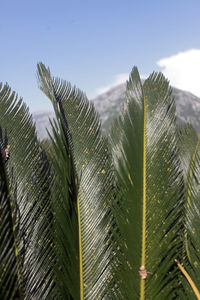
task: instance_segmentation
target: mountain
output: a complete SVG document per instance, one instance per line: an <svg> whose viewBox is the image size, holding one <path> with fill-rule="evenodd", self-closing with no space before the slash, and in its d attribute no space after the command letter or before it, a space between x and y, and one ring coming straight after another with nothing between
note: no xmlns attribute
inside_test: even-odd
<svg viewBox="0 0 200 300"><path fill-rule="evenodd" d="M103 130L106 131L110 127L112 120L115 115L119 114L121 106L125 98L125 94L126 84L121 84L114 87L105 93L100 95L93 100L95 107L99 113L102 122ZM179 123L189 122L193 125L197 132L200 132L200 98L197 97L189 92L185 91L175 88L173 88L173 95L176 101L176 110L177 118Z"/></svg>
<svg viewBox="0 0 200 300"><path fill-rule="evenodd" d="M101 118L103 132L107 133L110 127L113 118L120 113L121 104L124 102L125 96L125 91L126 83L115 86L108 91L98 96L92 100L96 109L100 115L100 120ZM173 88L173 95L176 100L177 121L180 123L188 122L192 124L198 133L200 133L200 98L194 95L189 92L185 91L175 88ZM40 139L47 138L46 128L50 128L49 119L54 117L54 113L50 111L40 111L33 114L33 118L36 124L36 128Z"/></svg>

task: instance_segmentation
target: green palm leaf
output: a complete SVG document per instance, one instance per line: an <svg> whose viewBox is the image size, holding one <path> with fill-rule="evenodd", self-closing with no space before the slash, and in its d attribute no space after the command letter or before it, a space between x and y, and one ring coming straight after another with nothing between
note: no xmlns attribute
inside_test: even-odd
<svg viewBox="0 0 200 300"><path fill-rule="evenodd" d="M121 117L115 121L111 134L113 149L114 160L117 171L117 183L121 192L115 207L115 214L123 240L122 247L124 256L122 264L128 266L121 271L121 289L124 299L178 299L184 296L178 278L176 279L177 272L174 263L174 259L182 245L181 234L182 230L181 223L183 213L182 202L182 186L177 149L175 119L175 106L168 83L161 74L152 74L145 82L143 87L136 67L134 68L127 84L127 102ZM145 271L150 272L145 275Z"/></svg>
<svg viewBox="0 0 200 300"><path fill-rule="evenodd" d="M10 201L5 208L10 206L13 211L8 213L12 215L12 222L7 223L6 233L1 236L2 242L5 247L3 253L8 253L8 259L11 261L14 254L18 265L13 265L13 270L8 269L7 277L12 276L12 280L15 280L14 274L18 273L18 278L20 278L20 299L28 299L32 298L43 299L48 296L49 291L52 284L51 269L47 263L49 259L49 252L53 251L49 248L50 239L47 235L48 231L49 215L48 216L50 196L49 195L49 169L47 161L37 139L34 126L28 110L22 102L22 99L18 100L17 96L11 90L7 85L4 86L0 85L0 122L2 127L7 131L10 148L10 159L7 164L7 172L6 176L7 188L9 195L8 200ZM7 234L12 231L15 227L15 247L8 249L11 244L7 243ZM8 217L3 209L0 216L3 224ZM16 288L10 285L10 296ZM15 285L19 285L18 280L16 280ZM38 238L38 232L40 232L40 238Z"/></svg>
<svg viewBox="0 0 200 300"><path fill-rule="evenodd" d="M197 136L195 130L190 126L186 126L179 131L180 135L180 154L185 184L185 194L184 192L185 200L185 232L184 236L185 240L185 246L186 254L181 261L184 265L198 288L200 287L200 242L199 238L200 218L200 137ZM191 288L187 286L188 293L191 293Z"/></svg>
<svg viewBox="0 0 200 300"><path fill-rule="evenodd" d="M57 123L51 123L53 135L50 136L52 145L50 146L49 153L49 157L52 163L55 178L51 189L52 191L52 206L54 222L53 223L54 237L52 246L55 248L55 263L53 267L55 278L55 283L57 287L57 299L80 299L79 280L80 280L79 269L79 243L78 228L77 195L78 189L76 172L73 160L72 150L70 147L70 142L65 133L63 124L58 112L56 110Z"/></svg>
<svg viewBox="0 0 200 300"><path fill-rule="evenodd" d="M2 131L1 133L1 141L0 164L0 270L1 268L0 277L0 299L11 299L19 297L19 295L21 288L20 272L21 266L18 254L18 250L17 235L15 228L17 227L16 218L15 219L16 214L14 200L10 198L9 192L9 188L7 180L5 158L3 157L4 149Z"/></svg>
<svg viewBox="0 0 200 300"><path fill-rule="evenodd" d="M69 252L62 250L68 264L64 270L66 278L69 278L71 270L80 275L79 281L80 299L106 299L109 295L118 294L112 288L114 258L113 249L111 242L114 231L113 219L110 213L110 205L114 197L112 168L111 161L106 140L101 136L99 119L95 111L93 106L82 92L75 88L71 88L70 84L58 79L52 79L50 72L43 64L38 64L38 75L42 91L49 97L53 104L58 118L60 118L65 139L69 141L71 151L75 164L76 172L78 176L78 197L71 202L76 201L76 220L70 221L70 225L73 230L69 233L67 230L68 214L63 212L62 219L66 224L65 228L62 228L63 236L59 236L60 244L63 243L63 247L67 248ZM63 183L66 166L55 166L56 173L60 176L61 187L61 192ZM69 291L72 283L70 278L66 283ZM73 246L65 247L70 241ZM79 270L77 264L77 256L79 259ZM63 201L70 201L65 197ZM76 248L74 252L71 251L72 248ZM59 147L63 147L61 143ZM65 160L63 157L63 165ZM78 299L73 296L73 299Z"/></svg>

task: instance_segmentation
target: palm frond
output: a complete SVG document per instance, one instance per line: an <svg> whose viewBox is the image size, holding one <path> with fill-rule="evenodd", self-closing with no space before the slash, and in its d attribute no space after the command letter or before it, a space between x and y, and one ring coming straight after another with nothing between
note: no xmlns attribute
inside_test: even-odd
<svg viewBox="0 0 200 300"><path fill-rule="evenodd" d="M111 159L106 140L101 136L99 119L95 111L93 106L82 92L64 81L58 79L52 78L49 69L46 69L44 65L40 63L38 66L38 75L41 89L51 100L62 122L63 131L70 142L72 154L74 158L76 171L78 178L78 187L79 187L77 200L77 224L74 228L74 238L71 234L68 239L78 240L78 249L76 249L76 256L79 257L79 270L80 278L79 282L80 290L80 299L103 299L116 293L110 283L113 279L113 251L111 243L113 234L111 229L114 225L110 210L111 203L114 197L113 187L112 183L113 179ZM71 260L69 267L73 266L75 260L74 254L67 260ZM65 168L59 172L59 165L56 169L63 177Z"/></svg>
<svg viewBox="0 0 200 300"><path fill-rule="evenodd" d="M7 164L7 179L10 199L14 199L14 205L17 214L14 215L13 228L9 222L7 231L15 228L17 232L16 237L17 252L20 261L21 295L22 299L28 299L33 298L44 299L44 295L48 296L50 288L52 284L51 271L49 266L46 261L50 258L47 254L50 250L49 243L46 232L50 222L49 218L44 218L48 215L49 205L49 172L48 163L44 156L44 154L40 147L32 120L31 116L25 105L7 85L0 85L0 122L1 127L6 129L10 147L10 158ZM38 230L43 227L43 231L40 230L40 240L38 237ZM46 249L41 258L41 249ZM4 250L11 254L6 247ZM6 239L6 234L2 237ZM6 217L3 214L1 218Z"/></svg>
<svg viewBox="0 0 200 300"><path fill-rule="evenodd" d="M182 258L181 262L185 264L184 265L195 283L199 288L200 284L200 242L199 238L200 218L200 136L198 137L194 129L190 126L185 126L179 130L180 153L183 172L184 174L185 188L184 192L185 200L185 229L184 238L186 255ZM190 287L187 293L191 292Z"/></svg>
<svg viewBox="0 0 200 300"><path fill-rule="evenodd" d="M174 263L174 259L182 246L181 234L183 230L181 226L182 213L182 196L183 184L177 150L177 145L175 119L175 106L167 80L160 74L153 73L142 85L137 69L134 68L127 83L127 101L121 117L114 122L111 133L114 161L117 172L117 183L121 192L118 200L115 205L115 214L123 239L122 247L124 255L124 263L127 267L121 270L121 289L125 299L177 299L178 295L183 299L184 293L180 296L181 291L178 278L176 279L177 272Z"/></svg>
<svg viewBox="0 0 200 300"><path fill-rule="evenodd" d="M55 249L56 259L56 263L53 267L57 289L60 294L59 299L80 299L80 289L78 288L80 285L79 262L79 247L78 224L77 199L78 187L76 174L75 172L71 149L69 145L69 141L66 137L63 125L58 112L56 112L57 118L57 122L51 122L52 130L52 136L50 135L51 142L52 144L50 148L49 155L51 161L55 179L52 188L52 204L54 223L53 228L55 232L54 236L53 245Z"/></svg>
<svg viewBox="0 0 200 300"><path fill-rule="evenodd" d="M18 234L16 229L18 224L18 218L16 218L16 211L14 201L14 199L11 199L9 192L9 188L7 180L6 167L5 155L4 150L6 145L3 140L2 128L0 128L0 168L0 267L1 271L0 274L0 299L13 299L19 297L22 288L21 283L21 274L22 268L19 257L18 252Z"/></svg>

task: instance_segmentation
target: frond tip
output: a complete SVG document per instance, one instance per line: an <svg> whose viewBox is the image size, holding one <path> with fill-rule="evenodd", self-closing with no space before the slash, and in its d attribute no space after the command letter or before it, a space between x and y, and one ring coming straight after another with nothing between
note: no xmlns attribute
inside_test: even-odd
<svg viewBox="0 0 200 300"><path fill-rule="evenodd" d="M38 64L38 74L40 88L50 99L53 103L57 118L61 121L63 134L70 140L71 149L73 150L73 160L76 167L78 182L77 213L76 217L77 231L73 236L71 233L71 240L78 240L78 250L76 247L76 257L79 257L79 270L80 278L79 283L81 299L91 299L103 298L113 293L110 287L113 280L113 270L114 264L111 263L114 258L114 252L112 248L112 239L113 234L111 229L113 225L113 218L111 215L111 202L114 197L113 186L112 188L113 179L111 157L109 153L107 141L101 136L100 123L99 118L92 104L81 91L72 86L68 83L57 78L52 78L49 70L42 64ZM70 263L65 271L69 273L69 265L71 265L74 272L74 263L75 257L70 255L71 259ZM58 171L57 166L55 170L58 174L62 174L62 170ZM63 241L63 246L67 242ZM63 159L63 168L65 163ZM61 177L60 181L64 180Z"/></svg>
<svg viewBox="0 0 200 300"><path fill-rule="evenodd" d="M169 269L174 270L170 257L174 256L181 243L180 234L181 230L182 201L181 194L183 190L180 173L177 146L175 115L175 104L167 81L162 74L153 73L142 85L137 68L134 68L127 83L126 94L127 99L121 116L114 122L111 134L114 161L117 174L117 184L120 191L118 200L115 206L115 215L121 234L124 239L121 246L128 262L126 270L121 271L121 289L126 299L143 299L147 298L154 299L164 299L173 291L172 277L166 275ZM174 276L172 272L169 273Z"/></svg>

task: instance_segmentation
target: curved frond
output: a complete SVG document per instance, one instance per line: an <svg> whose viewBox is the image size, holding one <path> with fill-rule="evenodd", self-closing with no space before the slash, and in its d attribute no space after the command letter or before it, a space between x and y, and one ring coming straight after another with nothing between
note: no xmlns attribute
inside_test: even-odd
<svg viewBox="0 0 200 300"><path fill-rule="evenodd" d="M78 222L77 201L78 185L76 173L69 140L66 136L66 132L64 130L63 124L57 111L56 112L57 122L51 122L52 129L51 144L49 151L49 157L51 161L54 175L54 181L51 189L52 193L53 225L54 234L53 245L55 249L55 261L56 263L53 267L58 294L58 299L80 299L80 292L79 288L80 283L79 266L79 249Z"/></svg>
<svg viewBox="0 0 200 300"><path fill-rule="evenodd" d="M175 104L167 81L162 74L153 73L142 85L137 69L134 68L127 83L127 89L126 93L127 101L121 117L115 121L111 134L114 160L117 171L117 183L121 192L115 207L115 214L123 240L122 247L124 254L124 261L125 271L121 270L121 289L125 299L177 299L178 295L183 298L182 292L174 263L178 250L182 245L181 235L182 229L181 225L182 213L182 195L183 185L180 172L180 163L178 158L175 119Z"/></svg>
<svg viewBox="0 0 200 300"><path fill-rule="evenodd" d="M6 169L5 144L3 140L2 130L0 129L0 180L0 270L1 268L0 277L0 299L12 299L16 298L20 296L21 286L21 264L19 260L18 251L18 247L17 236L16 229L18 224L16 216L16 211L14 201L10 196L9 192L9 188L7 180Z"/></svg>
<svg viewBox="0 0 200 300"><path fill-rule="evenodd" d="M14 202L13 205L15 209L13 216L13 226L8 222L7 227L8 232L15 228L16 241L15 242L18 256L20 263L20 270L17 270L20 276L21 282L21 296L24 300L32 298L43 299L48 296L53 282L50 267L47 263L51 251L49 240L47 234L50 221L49 216L50 199L49 194L49 170L48 163L40 147L32 120L28 110L25 105L7 85L0 85L0 126L6 130L8 138L10 158L7 164L7 178L9 195ZM12 253L8 251L11 260ZM4 222L3 218L7 215L0 216ZM40 238L37 236L40 229ZM42 251L46 248L41 257ZM6 234L2 237L6 239Z"/></svg>
<svg viewBox="0 0 200 300"><path fill-rule="evenodd" d="M77 257L79 252L80 296L81 299L106 299L110 293L113 294L118 293L111 288L111 282L113 279L112 262L113 258L113 251L111 243L113 233L113 220L110 211L110 206L114 196L112 184L113 180L111 160L106 140L101 136L99 119L95 111L93 106L82 92L64 81L52 78L50 72L41 62L38 66L38 75L41 89L51 100L62 121L64 131L71 143L71 147L77 171L79 188L77 202L77 218L78 234L74 237L75 241L79 238ZM76 259L72 256L70 265Z"/></svg>
<svg viewBox="0 0 200 300"><path fill-rule="evenodd" d="M181 262L182 262L195 283L200 288L200 241L199 237L200 219L200 136L197 136L195 130L190 126L186 126L179 130L180 154L183 172L184 173L185 189L184 193L185 199L185 232L184 237L186 256L182 258ZM187 288L189 293L191 292L191 288Z"/></svg>

